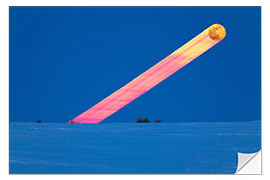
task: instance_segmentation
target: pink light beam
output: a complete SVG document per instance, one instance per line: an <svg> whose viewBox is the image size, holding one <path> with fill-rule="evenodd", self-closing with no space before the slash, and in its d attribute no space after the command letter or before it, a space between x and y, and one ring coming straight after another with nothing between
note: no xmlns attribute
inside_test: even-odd
<svg viewBox="0 0 270 180"><path fill-rule="evenodd" d="M137 77L127 84L86 111L81 114L72 120L68 121L68 123L98 123L102 121L143 94L148 91L167 78L199 56L222 40L226 34L225 28L223 26L218 24L214 24L208 28L191 40L168 56Z"/></svg>

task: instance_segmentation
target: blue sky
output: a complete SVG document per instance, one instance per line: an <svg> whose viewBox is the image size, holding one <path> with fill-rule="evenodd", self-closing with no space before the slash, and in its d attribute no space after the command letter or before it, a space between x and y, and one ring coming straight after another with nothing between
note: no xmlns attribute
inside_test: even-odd
<svg viewBox="0 0 270 180"><path fill-rule="evenodd" d="M226 27L227 35L224 40L148 92L102 122L134 122L137 117L147 117L151 120L160 119L165 122L200 121L248 121L261 120L261 7L10 7L10 122L32 122L39 120L46 122L65 122L72 119L121 87L181 46L212 24L219 23Z"/></svg>

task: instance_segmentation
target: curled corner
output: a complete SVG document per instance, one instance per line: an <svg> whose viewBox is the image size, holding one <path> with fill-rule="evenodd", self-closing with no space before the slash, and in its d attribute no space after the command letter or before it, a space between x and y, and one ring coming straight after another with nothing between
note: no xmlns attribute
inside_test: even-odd
<svg viewBox="0 0 270 180"><path fill-rule="evenodd" d="M255 153L242 153L238 152L238 162L237 169L235 173L236 174L261 174L261 150Z"/></svg>

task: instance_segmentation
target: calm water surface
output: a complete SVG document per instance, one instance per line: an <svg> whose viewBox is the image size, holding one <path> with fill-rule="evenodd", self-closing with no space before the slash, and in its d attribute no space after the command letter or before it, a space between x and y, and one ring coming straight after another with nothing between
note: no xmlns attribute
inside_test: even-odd
<svg viewBox="0 0 270 180"><path fill-rule="evenodd" d="M237 167L237 152L248 153L252 153L261 149L261 121L254 121L252 122L224 122L176 123L149 123L145 124L127 123L76 124L46 123L10 123L10 173L14 174L125 174L221 174L234 173Z"/></svg>

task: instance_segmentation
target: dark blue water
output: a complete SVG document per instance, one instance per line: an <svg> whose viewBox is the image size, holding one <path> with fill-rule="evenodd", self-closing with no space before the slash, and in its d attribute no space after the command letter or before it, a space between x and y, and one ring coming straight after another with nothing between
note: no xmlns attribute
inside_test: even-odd
<svg viewBox="0 0 270 180"><path fill-rule="evenodd" d="M235 123L230 122L176 123L151 123L147 124L125 123L81 124L39 123L10 123L10 173L13 174L67 174L166 174L229 174L234 173L237 167L237 152L248 153L252 153L261 149L261 125L260 121Z"/></svg>

